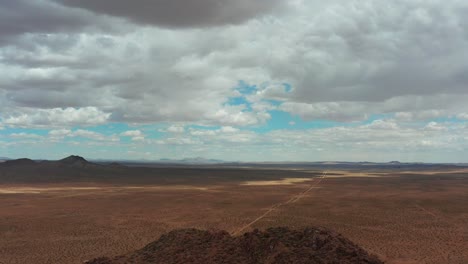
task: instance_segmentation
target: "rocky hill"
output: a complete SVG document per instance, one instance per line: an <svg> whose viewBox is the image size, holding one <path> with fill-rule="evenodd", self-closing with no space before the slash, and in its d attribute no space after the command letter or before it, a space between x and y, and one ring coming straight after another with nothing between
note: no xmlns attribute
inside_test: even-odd
<svg viewBox="0 0 468 264"><path fill-rule="evenodd" d="M91 264L112 264L135 263L146 264L153 263L168 264L191 263L197 264L234 263L241 263L250 264L265 263L272 264L277 263L314 264L337 263L345 264L358 263L378 264L383 263L377 257L370 255L364 250L339 234L323 228L306 228L302 230L291 230L287 228L271 228L264 231L256 230L238 237L234 237L224 231L211 232L192 229L176 230L164 235L158 240L141 249L129 254L113 258L99 258L86 263Z"/></svg>
<svg viewBox="0 0 468 264"><path fill-rule="evenodd" d="M85 159L82 157L73 155L66 158L59 160L58 163L63 165L74 166L86 166L92 164Z"/></svg>
<svg viewBox="0 0 468 264"><path fill-rule="evenodd" d="M30 159L24 158L23 159L9 160L6 161L2 164L5 166L32 166L37 164L36 162Z"/></svg>

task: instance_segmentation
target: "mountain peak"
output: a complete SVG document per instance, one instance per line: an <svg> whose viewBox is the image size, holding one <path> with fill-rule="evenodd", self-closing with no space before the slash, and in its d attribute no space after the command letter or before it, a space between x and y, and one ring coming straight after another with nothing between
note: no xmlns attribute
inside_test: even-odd
<svg viewBox="0 0 468 264"><path fill-rule="evenodd" d="M72 155L63 159L59 160L60 163L70 165L84 165L89 163L87 160L80 156Z"/></svg>

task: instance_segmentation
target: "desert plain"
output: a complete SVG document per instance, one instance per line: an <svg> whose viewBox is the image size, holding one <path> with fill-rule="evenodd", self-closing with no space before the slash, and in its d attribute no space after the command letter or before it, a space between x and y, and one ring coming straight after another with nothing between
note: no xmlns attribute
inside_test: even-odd
<svg viewBox="0 0 468 264"><path fill-rule="evenodd" d="M101 256L116 256L138 249L159 238L163 233L180 228L195 228L209 230L225 230L236 236L255 229L283 226L294 228L313 226L325 227L340 233L387 263L468 263L468 172L467 168L437 167L406 168L399 166L380 168L361 166L341 168L330 165L319 167L276 167L266 166L225 167L221 166L155 167L129 167L117 165L76 166L20 164L0 169L0 264L47 263L80 263Z"/></svg>

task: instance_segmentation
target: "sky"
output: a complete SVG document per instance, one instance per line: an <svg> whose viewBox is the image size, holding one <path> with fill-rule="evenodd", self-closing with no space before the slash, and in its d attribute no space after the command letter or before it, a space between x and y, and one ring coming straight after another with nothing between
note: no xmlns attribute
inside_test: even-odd
<svg viewBox="0 0 468 264"><path fill-rule="evenodd" d="M141 160L176 159L198 157L237 161L357 161L468 162L468 0L332 0L328 1L304 0L138 0L0 0L0 156L15 158L56 159L75 154L91 159Z"/></svg>

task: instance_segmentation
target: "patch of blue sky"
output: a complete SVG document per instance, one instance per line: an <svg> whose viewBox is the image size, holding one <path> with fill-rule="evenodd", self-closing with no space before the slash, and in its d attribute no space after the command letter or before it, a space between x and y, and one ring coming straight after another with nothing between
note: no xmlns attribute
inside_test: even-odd
<svg viewBox="0 0 468 264"><path fill-rule="evenodd" d="M276 107L279 107L282 103L282 102L278 100L268 99L263 99L265 100L261 100L268 103Z"/></svg>
<svg viewBox="0 0 468 264"><path fill-rule="evenodd" d="M257 90L257 86L255 85L248 84L248 83L242 80L240 80L237 87L235 87L236 90L243 95L249 95L255 93Z"/></svg>
<svg viewBox="0 0 468 264"><path fill-rule="evenodd" d="M132 137L120 137L120 141L121 143L125 143L129 144L132 143Z"/></svg>
<svg viewBox="0 0 468 264"><path fill-rule="evenodd" d="M393 116L389 114L385 114L373 115L367 119L362 121L348 122L343 122L328 120L319 119L313 120L304 120L298 116L295 116L283 111L276 110L272 111L269 111L271 118L267 123L261 126L252 128L252 130L258 133L265 133L276 130L299 130L318 129L322 129L336 127L352 127L369 124L377 120L382 120L387 119Z"/></svg>
<svg viewBox="0 0 468 264"><path fill-rule="evenodd" d="M241 79L235 89L242 95L234 97L229 97L227 101L226 101L224 105L229 105L234 106L243 105L247 108L245 110L252 111L251 102L248 101L247 96L255 93L259 90L257 85L251 85ZM274 106L279 106L282 102L278 100L268 99L264 99L261 101L267 102ZM288 93L292 91L292 86L286 82L281 84L284 88L284 92ZM267 86L266 83L259 86Z"/></svg>
<svg viewBox="0 0 468 264"><path fill-rule="evenodd" d="M163 133L158 130L166 128L171 124L158 123L160 124L151 124L137 125L133 126L125 123L111 123L92 127L84 128L87 130L105 135L119 135L127 131L135 130L139 130L143 132L147 137L154 138L158 138L162 137ZM73 131L80 129L84 129L79 127L73 127Z"/></svg>
<svg viewBox="0 0 468 264"><path fill-rule="evenodd" d="M87 128L87 130L103 134L118 134L122 132L126 131L130 129L127 123L110 123L109 124L101 125ZM76 127L75 127L74 129L81 129Z"/></svg>
<svg viewBox="0 0 468 264"><path fill-rule="evenodd" d="M239 96L237 97L229 97L227 102L225 103L228 105L245 105L250 104L244 96Z"/></svg>
<svg viewBox="0 0 468 264"><path fill-rule="evenodd" d="M293 88L292 85L291 85L287 83L283 83L284 89L285 87L285 92L289 93L292 92Z"/></svg>
<svg viewBox="0 0 468 264"><path fill-rule="evenodd" d="M224 105L234 106L238 106L243 105L245 110L250 111L252 110L251 104L245 97L241 96L239 97L232 97L228 98L228 100Z"/></svg>
<svg viewBox="0 0 468 264"><path fill-rule="evenodd" d="M467 120L460 119L455 116L449 116L447 117L440 117L432 119L428 122L446 123L468 123Z"/></svg>
<svg viewBox="0 0 468 264"><path fill-rule="evenodd" d="M240 93L244 95L250 95L258 91L260 86L260 90L265 88L271 85L271 83L266 82L259 85L253 85L246 82L247 81L240 80L237 87L234 88ZM292 92L293 88L291 84L287 83L282 83L277 85L283 85L285 93L289 93Z"/></svg>
<svg viewBox="0 0 468 264"><path fill-rule="evenodd" d="M272 118L265 124L261 126L252 128L252 131L259 133L265 133L276 130L297 130L316 129L331 128L329 127L341 126L344 124L337 122L322 120L315 120L307 121L303 120L298 116L294 116L286 112L275 110L269 112Z"/></svg>

